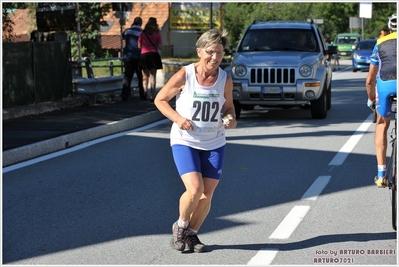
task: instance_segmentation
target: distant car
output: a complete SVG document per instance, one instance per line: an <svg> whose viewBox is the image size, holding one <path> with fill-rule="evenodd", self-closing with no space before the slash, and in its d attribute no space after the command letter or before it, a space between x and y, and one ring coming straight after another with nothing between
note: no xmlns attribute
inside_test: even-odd
<svg viewBox="0 0 399 267"><path fill-rule="evenodd" d="M352 71L355 72L358 70L369 70L370 61L370 57L372 53L374 47L377 41L376 39L365 39L367 40L362 40L358 43L353 51L352 58Z"/></svg>
<svg viewBox="0 0 399 267"><path fill-rule="evenodd" d="M339 52L339 56L348 58L349 59L352 54L351 50L352 51L360 40L361 39L360 34L356 33L341 33L336 35L334 39L332 44L338 47Z"/></svg>

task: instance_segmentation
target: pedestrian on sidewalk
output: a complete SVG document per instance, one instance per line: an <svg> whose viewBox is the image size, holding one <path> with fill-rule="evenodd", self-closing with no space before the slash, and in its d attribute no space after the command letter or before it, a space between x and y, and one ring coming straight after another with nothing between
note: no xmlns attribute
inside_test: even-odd
<svg viewBox="0 0 399 267"><path fill-rule="evenodd" d="M162 50L162 37L156 18L150 17L141 34L138 41L141 49L141 57L143 65L143 87L146 95L147 93L148 83L150 83L151 90L150 95L150 101L153 102L155 97L156 81L156 76L157 70L163 68L161 57L158 50Z"/></svg>
<svg viewBox="0 0 399 267"><path fill-rule="evenodd" d="M326 40L325 39L327 50L331 45L332 47L331 41L328 37ZM329 54L327 54L327 60L331 62L331 55Z"/></svg>
<svg viewBox="0 0 399 267"><path fill-rule="evenodd" d="M176 167L185 187L185 192L180 196L179 213L178 220L172 224L172 237L170 243L173 249L180 251L187 250L197 252L206 252L206 247L199 239L197 235L199 230L210 210L212 197L221 177L225 156L226 145L225 128L231 129L236 127L235 112L232 94L233 85L231 77L223 70L219 66L224 56L225 50L228 46L227 32L215 29L211 29L201 35L196 43L196 50L199 60L184 67L174 74L156 96L155 105L162 113L173 122L170 134L170 143ZM175 109L170 106L169 101L176 96Z"/></svg>
<svg viewBox="0 0 399 267"><path fill-rule="evenodd" d="M335 54L333 54L333 71L335 71L337 66L338 70L340 69L339 59L340 59L339 55L339 51L337 47L337 53Z"/></svg>
<svg viewBox="0 0 399 267"><path fill-rule="evenodd" d="M126 101L130 98L131 94L131 82L135 72L138 80L139 91L140 97L142 100L144 97L143 80L141 67L142 67L140 56L141 54L141 50L138 46L138 39L142 30L142 21L141 17L136 17L133 22L130 28L126 29L122 34L122 38L125 39L125 46L123 52L123 61L125 69L124 73L123 86L121 96L124 101Z"/></svg>

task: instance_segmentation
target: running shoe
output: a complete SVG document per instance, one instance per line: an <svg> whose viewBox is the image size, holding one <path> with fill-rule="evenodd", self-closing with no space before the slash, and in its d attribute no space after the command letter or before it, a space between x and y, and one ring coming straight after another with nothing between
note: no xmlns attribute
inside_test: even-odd
<svg viewBox="0 0 399 267"><path fill-rule="evenodd" d="M204 252L206 251L206 247L199 239L197 235L187 235L185 241L185 243L187 250L197 252L197 253Z"/></svg>
<svg viewBox="0 0 399 267"><path fill-rule="evenodd" d="M187 228L185 228L179 227L177 222L175 222L172 226L172 236L170 242L171 245L173 249L180 251L184 251L185 247L185 240L186 236Z"/></svg>
<svg viewBox="0 0 399 267"><path fill-rule="evenodd" d="M387 180L384 176L378 177L376 176L374 179L375 184L379 187L377 188L384 188L386 187L388 183L387 184Z"/></svg>

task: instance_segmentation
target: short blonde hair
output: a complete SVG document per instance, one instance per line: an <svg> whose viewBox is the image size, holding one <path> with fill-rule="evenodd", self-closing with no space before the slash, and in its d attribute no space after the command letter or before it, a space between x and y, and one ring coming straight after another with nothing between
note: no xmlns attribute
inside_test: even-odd
<svg viewBox="0 0 399 267"><path fill-rule="evenodd" d="M196 47L199 48L204 48L213 44L217 44L218 43L222 44L224 48L227 48L228 44L228 39L227 34L228 34L227 30L223 29L222 30L216 29L210 29L204 33L200 36L196 43Z"/></svg>

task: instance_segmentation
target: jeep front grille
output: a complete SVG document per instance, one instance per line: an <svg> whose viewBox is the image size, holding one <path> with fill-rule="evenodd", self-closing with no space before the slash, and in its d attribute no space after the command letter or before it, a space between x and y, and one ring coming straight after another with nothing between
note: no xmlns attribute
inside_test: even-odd
<svg viewBox="0 0 399 267"><path fill-rule="evenodd" d="M293 68L253 68L250 72L250 83L253 84L294 84L295 82L295 69Z"/></svg>

